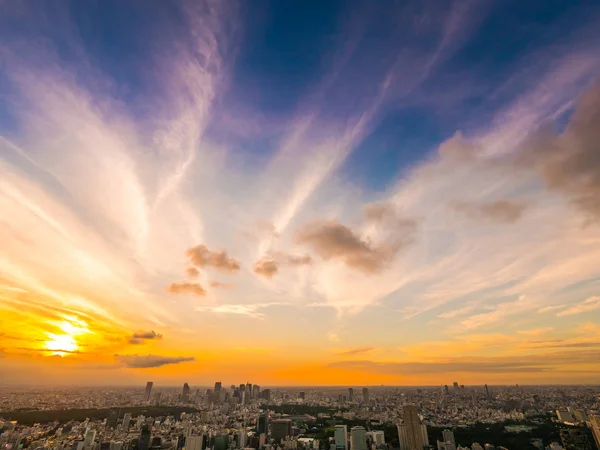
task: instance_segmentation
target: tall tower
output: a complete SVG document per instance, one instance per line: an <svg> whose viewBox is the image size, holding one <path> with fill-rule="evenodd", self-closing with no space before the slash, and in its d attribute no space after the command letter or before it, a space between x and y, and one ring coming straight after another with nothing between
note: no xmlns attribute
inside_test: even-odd
<svg viewBox="0 0 600 450"><path fill-rule="evenodd" d="M445 442L449 442L454 445L456 445L455 437L453 432L451 430L445 429L442 433L444 443Z"/></svg>
<svg viewBox="0 0 600 450"><path fill-rule="evenodd" d="M363 401L364 403L368 403L369 401L369 389L366 387L365 386L362 390L363 396Z"/></svg>
<svg viewBox="0 0 600 450"><path fill-rule="evenodd" d="M188 384L189 383L184 383L182 391L181 400L183 403L187 403L189 400L190 392L190 388Z"/></svg>
<svg viewBox="0 0 600 450"><path fill-rule="evenodd" d="M403 409L404 420L404 424L398 425L398 431L401 450L421 450L428 442L425 425L421 425L417 412L417 408L412 405L405 405Z"/></svg>
<svg viewBox="0 0 600 450"><path fill-rule="evenodd" d="M148 402L150 401L151 393L153 387L153 383L152 381L148 381L146 385L144 396L144 401Z"/></svg>

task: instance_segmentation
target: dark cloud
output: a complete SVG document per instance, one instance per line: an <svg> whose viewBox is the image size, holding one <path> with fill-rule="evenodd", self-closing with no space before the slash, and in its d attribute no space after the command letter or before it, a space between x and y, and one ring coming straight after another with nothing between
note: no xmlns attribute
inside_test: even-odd
<svg viewBox="0 0 600 450"><path fill-rule="evenodd" d="M595 219L600 219L600 150L600 83L586 92L580 97L575 110L566 128L563 133L558 134L552 130L545 129L535 135L517 155L515 161L518 167L534 168L540 174L547 187L551 190L562 193L575 205Z"/></svg>
<svg viewBox="0 0 600 450"><path fill-rule="evenodd" d="M508 200L499 200L491 202L483 203L457 202L451 204L453 208L471 218L481 220L485 220L498 223L512 223L521 218L527 207L525 203Z"/></svg>
<svg viewBox="0 0 600 450"><path fill-rule="evenodd" d="M218 288L222 288L226 289L230 288L234 286L233 284L225 283L217 281L213 281L210 283L211 287Z"/></svg>
<svg viewBox="0 0 600 450"><path fill-rule="evenodd" d="M226 251L216 252L211 251L204 245L198 245L187 250L186 253L193 265L199 267L212 267L218 270L229 272L236 272L240 270L240 262L235 259L228 257Z"/></svg>
<svg viewBox="0 0 600 450"><path fill-rule="evenodd" d="M366 273L373 273L381 271L396 255L400 249L412 243L414 232L416 228L416 221L406 220L401 223L397 223L393 230L388 233L388 239L384 242L377 244L373 243L350 228L336 221L332 220L309 223L296 232L296 241L300 244L308 245L321 257L326 260L341 260L348 266Z"/></svg>
<svg viewBox="0 0 600 450"><path fill-rule="evenodd" d="M185 362L194 361L195 357L172 357L153 355L115 355L116 359L124 366L128 368L153 368L160 367L165 365L182 363Z"/></svg>
<svg viewBox="0 0 600 450"><path fill-rule="evenodd" d="M270 278L277 274L281 266L294 266L309 265L313 263L312 257L309 255L293 255L280 252L273 252L255 262L253 269L255 273Z"/></svg>
<svg viewBox="0 0 600 450"><path fill-rule="evenodd" d="M413 375L439 373L513 373L565 371L554 366L567 365L571 367L580 364L584 365L600 358L600 351L569 351L541 354L526 355L517 357L491 357L487 358L477 357L449 358L439 361L391 362L381 362L366 360L346 361L334 362L327 366L333 368L389 375ZM576 370L571 368L566 371Z"/></svg>
<svg viewBox="0 0 600 450"><path fill-rule="evenodd" d="M169 293L174 294L191 294L201 296L207 295L205 289L198 283L181 282L179 283L172 283L166 288Z"/></svg>
<svg viewBox="0 0 600 450"><path fill-rule="evenodd" d="M198 269L194 267L189 267L186 269L186 273L188 277L192 278L196 278L199 274L200 273Z"/></svg>
<svg viewBox="0 0 600 450"><path fill-rule="evenodd" d="M161 334L157 333L153 330L149 331L138 332L134 333L129 340L129 343L136 345L143 344L147 340L159 340L163 337Z"/></svg>
<svg viewBox="0 0 600 450"><path fill-rule="evenodd" d="M363 348L358 348L343 352L339 353L339 355L345 356L349 356L366 353L370 352L374 350L374 347L361 347Z"/></svg>

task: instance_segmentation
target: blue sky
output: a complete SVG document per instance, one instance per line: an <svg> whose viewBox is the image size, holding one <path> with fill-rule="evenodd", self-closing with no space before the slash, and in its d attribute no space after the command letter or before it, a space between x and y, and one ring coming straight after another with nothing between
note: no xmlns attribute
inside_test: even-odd
<svg viewBox="0 0 600 450"><path fill-rule="evenodd" d="M73 2L4 4L0 16L0 226L4 255L0 255L0 295L10 342L0 345L15 380L38 364L60 379L83 370L100 380L88 363L102 361L115 379L144 380L147 374L132 359L173 358L168 367L153 367L155 380L175 380L186 369L200 382L218 373L263 377L268 384L328 383L342 376L353 382L434 383L458 374L470 382L519 380L588 381L600 340L600 275L595 263L600 255L597 197L600 181L597 143L600 10L597 2L460 0L391 2L242 2ZM260 370L244 348L269 356L271 373ZM162 337L133 344L128 336L151 329ZM440 367L437 372L411 365L424 354ZM514 373L493 373L498 361L521 365ZM578 364L576 370L563 366L568 355ZM13 345L33 337L38 346ZM484 372L472 372L474 360Z"/></svg>

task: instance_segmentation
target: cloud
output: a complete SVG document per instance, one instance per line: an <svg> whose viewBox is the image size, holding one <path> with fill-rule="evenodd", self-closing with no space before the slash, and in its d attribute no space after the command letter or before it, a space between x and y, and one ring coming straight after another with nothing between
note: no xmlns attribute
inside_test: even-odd
<svg viewBox="0 0 600 450"><path fill-rule="evenodd" d="M129 343L136 345L143 344L147 340L159 340L163 338L162 334L157 333L153 330L149 331L139 332L134 333L129 340Z"/></svg>
<svg viewBox="0 0 600 450"><path fill-rule="evenodd" d="M588 341L571 341L559 339L554 340L538 341L530 341L526 342L526 347L529 348L587 348L600 347L600 342Z"/></svg>
<svg viewBox="0 0 600 450"><path fill-rule="evenodd" d="M359 348L353 349L339 353L339 355L344 356L352 356L354 355L368 353L376 349L373 347L361 347L363 348Z"/></svg>
<svg viewBox="0 0 600 450"><path fill-rule="evenodd" d="M397 233L389 243L385 242L377 245L373 244L368 238L361 236L354 230L334 220L329 221L318 221L309 223L297 230L295 239L297 243L310 246L319 256L326 260L339 260L344 262L347 266L365 273L374 273L380 271L393 260L399 250L412 242L415 223L410 221L396 230Z"/></svg>
<svg viewBox="0 0 600 450"><path fill-rule="evenodd" d="M540 308L537 312L541 314L553 311L564 308L567 306L563 304L558 304L560 305L551 305L544 307Z"/></svg>
<svg viewBox="0 0 600 450"><path fill-rule="evenodd" d="M116 359L124 366L128 368L155 368L173 364L177 364L185 362L195 361L195 357L173 357L154 355L115 355Z"/></svg>
<svg viewBox="0 0 600 450"><path fill-rule="evenodd" d="M453 208L471 218L475 219L484 220L496 223L513 223L520 219L527 207L524 203L507 200L497 200L492 202L482 203L473 203L461 201L452 203Z"/></svg>
<svg viewBox="0 0 600 450"><path fill-rule="evenodd" d="M228 257L226 251L216 252L211 251L204 245L198 245L187 250L186 253L192 264L198 267L212 267L218 270L226 272L236 272L240 270L240 263L238 260Z"/></svg>
<svg viewBox="0 0 600 450"><path fill-rule="evenodd" d="M529 336L537 336L548 333L549 332L553 330L553 328L551 327L539 327L541 328L530 329L517 331L518 334Z"/></svg>
<svg viewBox="0 0 600 450"><path fill-rule="evenodd" d="M200 273L198 269L194 267L188 267L186 270L186 275L191 278L195 278L199 276Z"/></svg>
<svg viewBox="0 0 600 450"><path fill-rule="evenodd" d="M229 283L225 283L218 281L212 281L210 284L211 287L218 288L228 289L233 287L234 285Z"/></svg>
<svg viewBox="0 0 600 450"><path fill-rule="evenodd" d="M260 312L259 310L272 306L279 305L285 305L288 303L278 302L274 302L272 303L248 304L226 304L214 306L197 306L195 310L199 312L205 312L219 314L244 315L253 318L260 319L264 318L264 313Z"/></svg>
<svg viewBox="0 0 600 450"><path fill-rule="evenodd" d="M598 199L600 195L600 153L597 146L600 141L600 83L585 92L579 99L575 110L563 134L557 134L547 128L535 135L519 154L517 158L517 162L536 169L549 189L565 194L572 203L596 220L600 218L600 203Z"/></svg>
<svg viewBox="0 0 600 450"><path fill-rule="evenodd" d="M311 255L294 255L281 252L270 252L270 253L257 261L254 266L254 272L267 278L271 278L278 273L280 266L294 266L311 265L313 262Z"/></svg>
<svg viewBox="0 0 600 450"><path fill-rule="evenodd" d="M174 294L191 294L199 296L203 296L206 295L206 291L201 285L197 283L183 282L177 283L171 283L167 288L167 292Z"/></svg>
<svg viewBox="0 0 600 450"><path fill-rule="evenodd" d="M411 375L445 373L477 373L498 374L552 372L565 370L555 367L566 364L570 366L566 371L572 371L574 365L585 365L592 361L597 361L600 356L600 351L595 350L585 351L569 351L541 354L536 354L517 356L480 357L461 357L440 359L433 361L383 362L367 360L345 361L330 363L327 367L369 373L391 375Z"/></svg>
<svg viewBox="0 0 600 450"><path fill-rule="evenodd" d="M560 317L579 314L600 309L600 297L596 296L587 299L581 303L571 306L564 310L557 313L556 316Z"/></svg>

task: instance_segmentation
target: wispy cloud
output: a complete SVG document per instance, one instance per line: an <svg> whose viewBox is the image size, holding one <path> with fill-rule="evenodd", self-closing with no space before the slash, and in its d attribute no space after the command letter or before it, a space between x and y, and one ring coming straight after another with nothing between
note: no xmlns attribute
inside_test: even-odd
<svg viewBox="0 0 600 450"><path fill-rule="evenodd" d="M154 355L139 355L136 354L132 355L115 355L115 357L120 364L127 368L139 369L156 368L168 365L177 364L194 361L195 357L174 357Z"/></svg>
<svg viewBox="0 0 600 450"><path fill-rule="evenodd" d="M556 313L556 317L560 317L579 314L596 310L600 308L600 297L590 297L582 302L568 307L562 311Z"/></svg>

